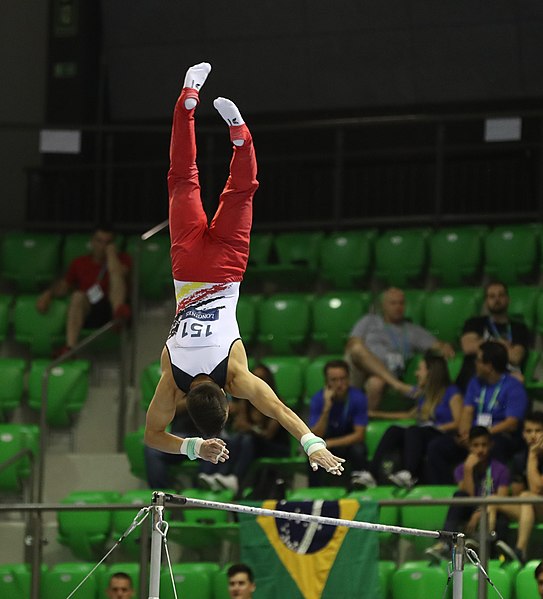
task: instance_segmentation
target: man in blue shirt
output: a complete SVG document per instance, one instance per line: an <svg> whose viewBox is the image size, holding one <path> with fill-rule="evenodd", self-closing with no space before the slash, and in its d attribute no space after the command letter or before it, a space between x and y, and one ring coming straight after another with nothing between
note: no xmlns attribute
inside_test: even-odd
<svg viewBox="0 0 543 599"><path fill-rule="evenodd" d="M310 403L310 417L309 426L314 434L324 439L328 448L333 451L336 456L347 458L352 468L352 482L356 482L359 472L367 469L367 452L365 442L365 433L368 422L368 410L367 399L364 393L359 389L349 386L349 366L344 360L331 360L324 365L325 386L312 397ZM318 486L321 482L319 472L310 471L309 482L310 486Z"/></svg>
<svg viewBox="0 0 543 599"><path fill-rule="evenodd" d="M502 343L487 341L481 344L476 354L476 376L471 379L467 387L457 437L444 436L431 442L428 449L429 480L431 484L449 484L452 479L451 465L459 462L466 458L469 432L474 425L487 427L492 436L493 446L492 457L506 463L513 454L521 448L522 443L521 432L522 424L528 405L528 397L522 384L507 372L508 357L507 350Z"/></svg>

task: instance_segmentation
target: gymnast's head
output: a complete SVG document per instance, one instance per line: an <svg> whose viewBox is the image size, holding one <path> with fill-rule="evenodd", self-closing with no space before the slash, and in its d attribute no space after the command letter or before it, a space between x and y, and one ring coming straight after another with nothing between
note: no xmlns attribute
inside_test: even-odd
<svg viewBox="0 0 543 599"><path fill-rule="evenodd" d="M228 402L224 392L213 380L206 376L194 380L189 391L186 396L187 408L189 415L200 432L206 437L213 437L218 436L225 424L228 417Z"/></svg>

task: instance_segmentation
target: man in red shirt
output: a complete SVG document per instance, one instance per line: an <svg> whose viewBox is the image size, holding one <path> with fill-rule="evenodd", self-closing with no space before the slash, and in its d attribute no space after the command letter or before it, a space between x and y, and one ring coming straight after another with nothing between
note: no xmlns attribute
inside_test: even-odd
<svg viewBox="0 0 543 599"><path fill-rule="evenodd" d="M65 275L54 283L39 296L36 303L37 310L42 313L47 312L53 298L65 296L72 291L68 309L66 331L66 343L59 353L64 353L76 345L82 328L98 328L113 318L126 319L130 318L130 308L126 303L128 286L127 280L131 265L131 258L125 253L118 253L114 243L114 233L110 226L100 225L95 228L90 241L90 253L76 258L71 262Z"/></svg>

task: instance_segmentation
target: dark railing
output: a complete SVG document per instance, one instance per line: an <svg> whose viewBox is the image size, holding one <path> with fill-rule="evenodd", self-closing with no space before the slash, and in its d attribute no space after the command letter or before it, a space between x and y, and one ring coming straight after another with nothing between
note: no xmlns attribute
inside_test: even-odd
<svg viewBox="0 0 543 599"><path fill-rule="evenodd" d="M382 117L361 117L268 124L256 122L251 125L258 156L260 188L255 199L254 228L272 230L311 228L338 229L356 226L394 226L413 223L428 225L450 223L527 221L543 217L543 112L487 114L405 115ZM75 228L99 218L114 222L127 231L141 231L164 219L167 214L166 174L168 165L169 124L157 126L112 126L82 128L84 147L94 148L74 163L28 169L27 225L34 227ZM224 127L198 124L199 161L205 208L213 210L226 177L230 150ZM487 143L484 139L484 123L489 118L509 116L522 118L522 140Z"/></svg>

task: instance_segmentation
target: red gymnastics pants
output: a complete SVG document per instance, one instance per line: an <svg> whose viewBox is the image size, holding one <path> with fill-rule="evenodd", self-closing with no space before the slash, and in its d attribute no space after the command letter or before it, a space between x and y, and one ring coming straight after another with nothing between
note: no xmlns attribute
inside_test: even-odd
<svg viewBox="0 0 543 599"><path fill-rule="evenodd" d="M196 90L184 89L175 106L170 148L170 169L168 175L170 236L173 278L179 281L212 282L234 282L241 281L247 266L252 218L252 199L258 187L256 158L250 132L245 125L230 128L231 139L245 139L242 146L233 146L234 152L230 166L230 174L220 198L219 205L212 222L208 225L201 199L198 171L196 163L196 146L194 124L194 109L188 111L183 104L188 94L193 97Z"/></svg>

